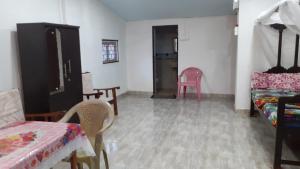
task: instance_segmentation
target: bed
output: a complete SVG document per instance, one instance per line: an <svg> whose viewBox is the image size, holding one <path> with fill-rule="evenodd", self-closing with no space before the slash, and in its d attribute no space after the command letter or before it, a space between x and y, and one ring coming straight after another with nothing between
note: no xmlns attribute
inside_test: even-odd
<svg viewBox="0 0 300 169"><path fill-rule="evenodd" d="M256 117L258 111L264 119L267 119L267 125L273 126L273 130L276 132L275 145L274 163L273 165L274 169L281 169L282 165L289 165L300 166L300 161L287 160L282 158L282 152L283 142L286 137L300 132L300 68L298 65L299 39L299 35L296 35L296 41L294 65L288 69L281 66L281 59L282 39L283 33L286 28L286 26L282 24L272 24L271 27L279 31L278 57L277 65L265 72L254 72L251 78L251 104L250 117Z"/></svg>

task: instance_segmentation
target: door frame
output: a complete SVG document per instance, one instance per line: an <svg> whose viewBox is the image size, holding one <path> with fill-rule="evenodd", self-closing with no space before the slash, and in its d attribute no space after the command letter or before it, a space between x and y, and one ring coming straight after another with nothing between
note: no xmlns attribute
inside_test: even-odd
<svg viewBox="0 0 300 169"><path fill-rule="evenodd" d="M177 58L177 77L175 78L178 78L178 65L179 49L178 51L179 47L179 25L177 24L173 24L175 25L162 25L152 26L152 59L153 69L152 67L153 73L153 94L154 96L157 92L156 81L156 46L155 48L156 44L156 29L160 27L175 26L177 27Z"/></svg>

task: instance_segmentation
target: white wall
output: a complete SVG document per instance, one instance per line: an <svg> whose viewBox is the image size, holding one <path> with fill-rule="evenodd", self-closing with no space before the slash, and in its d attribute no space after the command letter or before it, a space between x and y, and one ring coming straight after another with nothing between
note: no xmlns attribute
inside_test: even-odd
<svg viewBox="0 0 300 169"><path fill-rule="evenodd" d="M98 0L67 0L66 7L67 7L66 11L67 15L66 19L68 24L73 24L81 26L81 38L82 60L82 71L84 72L88 71L93 73L94 87L99 88L117 86L121 86L121 89L119 93L123 93L127 91L126 59L125 49L126 47L125 41L126 29L126 21L122 19L111 11ZM102 64L102 47L101 40L103 39L110 39L119 40L119 54L120 62L116 63L108 64Z"/></svg>
<svg viewBox="0 0 300 169"><path fill-rule="evenodd" d="M1 2L0 10L0 90L5 90L19 87L19 71L17 62L18 58L16 30L16 23L36 22L65 23L81 26L80 32L81 44L82 70L92 72L94 76L94 81L95 87L107 87L116 85L121 86L121 92L127 91L126 72L125 38L126 22L107 8L98 0L65 0L64 4L65 8L62 7L62 0L28 0L24 1L14 0L9 0ZM120 56L120 62L118 63L104 65L102 64L101 45L101 39L115 39L119 40Z"/></svg>
<svg viewBox="0 0 300 169"><path fill-rule="evenodd" d="M18 57L17 41L16 32L16 23L25 22L38 22L42 21L55 22L60 22L59 1L57 0L49 0L45 1L35 0L22 1L14 0L7 1L2 1L0 8L0 71L0 90L5 90L18 87L19 81L19 71L17 63Z"/></svg>
<svg viewBox="0 0 300 169"><path fill-rule="evenodd" d="M249 109L250 103L250 76L253 71L265 71L273 66L275 66L277 53L275 48L277 44L278 38L274 43L273 48L274 53L270 56L274 56L269 63L267 60L271 60L266 58L267 54L262 51L257 44L259 43L257 33L254 28L255 28L255 21L258 16L262 12L266 10L280 0L240 0L239 19L239 29L238 44L237 65L236 82L236 86L235 109Z"/></svg>
<svg viewBox="0 0 300 169"><path fill-rule="evenodd" d="M179 25L179 53L179 73L185 68L191 66L196 66L203 70L204 76L202 83L204 93L225 94L234 94L235 76L236 41L236 37L234 37L234 27L236 24L236 16L222 16L220 17L210 17L181 19L173 19L155 20L128 22L126 35L127 37L127 64L128 90L133 91L143 91L152 92L153 88L152 39L152 26L163 25Z"/></svg>

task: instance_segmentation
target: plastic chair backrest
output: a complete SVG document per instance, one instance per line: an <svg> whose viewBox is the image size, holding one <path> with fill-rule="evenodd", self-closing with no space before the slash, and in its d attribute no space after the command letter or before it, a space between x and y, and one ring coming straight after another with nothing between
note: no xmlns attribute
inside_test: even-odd
<svg viewBox="0 0 300 169"><path fill-rule="evenodd" d="M81 126L87 136L94 147L96 144L100 144L102 143L97 143L95 140L98 134L101 137L103 131L110 127L112 125L114 117L114 113L109 103L106 102L101 100L87 100L89 101L84 101L76 105L69 110L60 122L66 122L76 113L78 114ZM99 140L97 141L101 141L103 140Z"/></svg>
<svg viewBox="0 0 300 169"><path fill-rule="evenodd" d="M181 75L179 76L184 77L185 77L185 81L188 82L194 82L199 81L202 75L202 71L200 69L193 67L189 67L182 71Z"/></svg>

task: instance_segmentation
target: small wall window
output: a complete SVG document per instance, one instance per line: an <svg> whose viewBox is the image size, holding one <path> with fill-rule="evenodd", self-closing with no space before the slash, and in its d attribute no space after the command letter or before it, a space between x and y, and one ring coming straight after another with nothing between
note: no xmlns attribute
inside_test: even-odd
<svg viewBox="0 0 300 169"><path fill-rule="evenodd" d="M111 40L103 39L102 42L102 50L103 60L103 64L113 63L115 62L119 62L118 44L118 40Z"/></svg>

